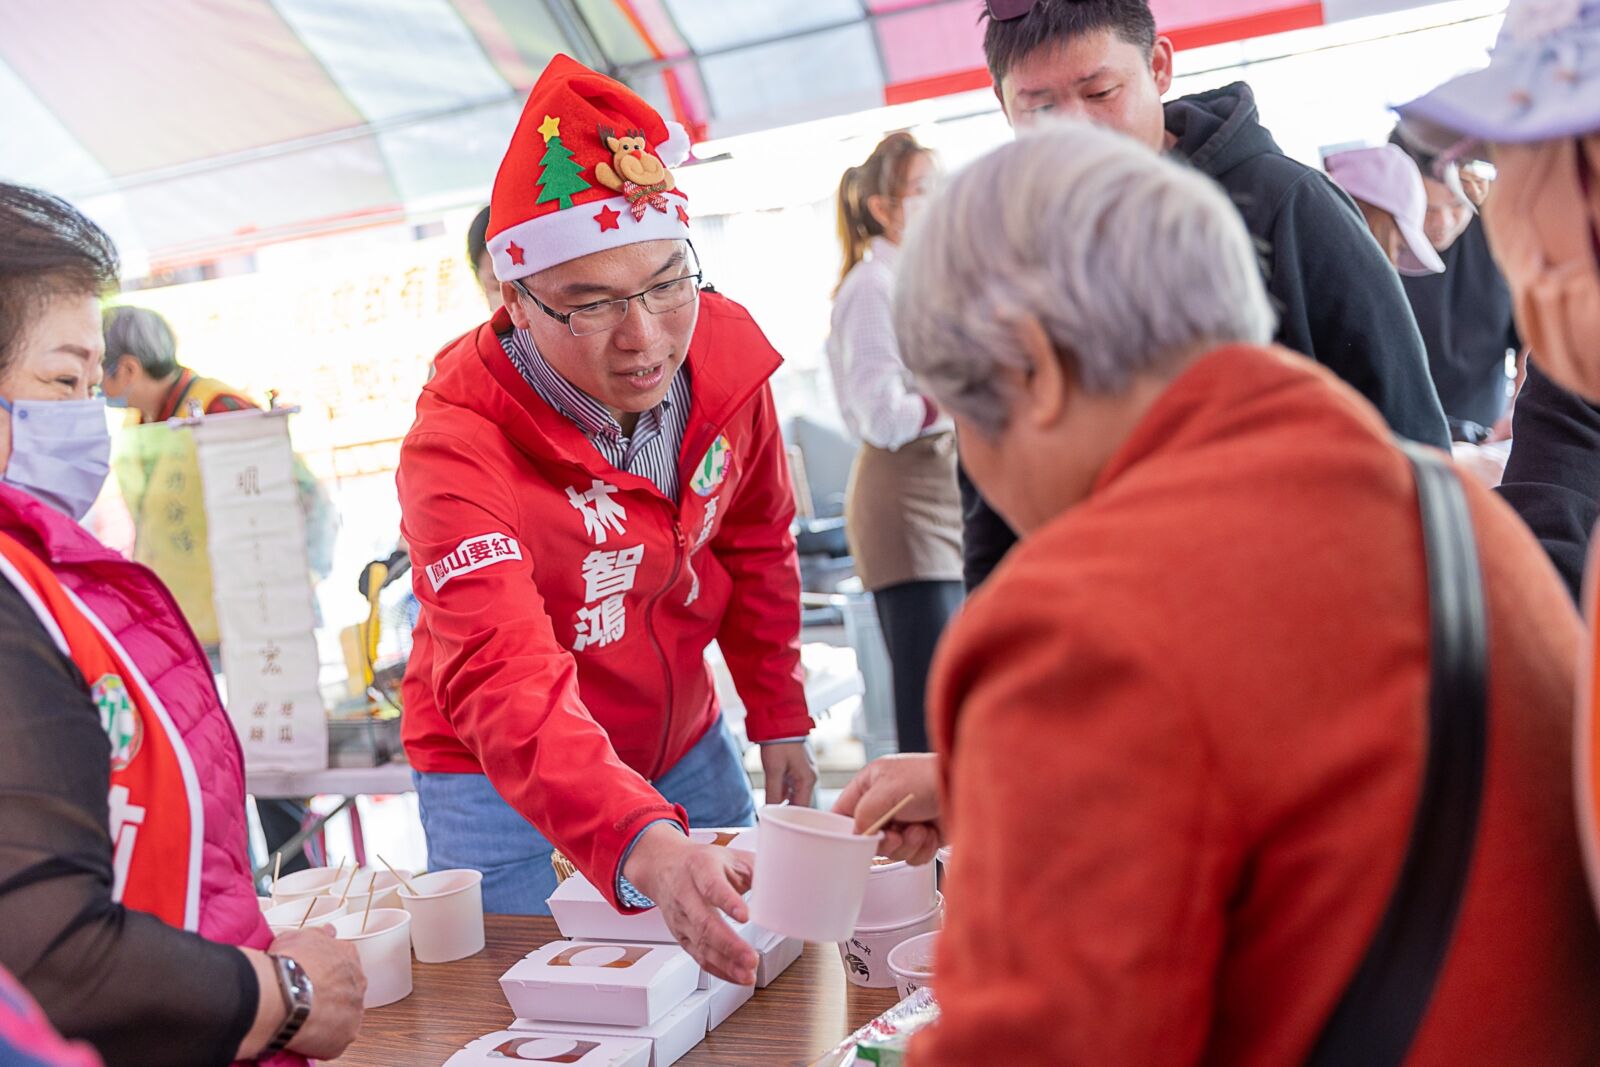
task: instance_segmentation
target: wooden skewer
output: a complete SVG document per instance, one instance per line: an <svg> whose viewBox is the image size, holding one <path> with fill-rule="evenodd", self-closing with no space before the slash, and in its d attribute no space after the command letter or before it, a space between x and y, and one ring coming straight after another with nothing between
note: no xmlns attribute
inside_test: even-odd
<svg viewBox="0 0 1600 1067"><path fill-rule="evenodd" d="M377 857L384 866L404 885L408 892L415 896L420 895L409 880L384 859L379 853Z"/></svg>
<svg viewBox="0 0 1600 1067"><path fill-rule="evenodd" d="M309 920L318 898L313 896L308 903L306 911L296 928L298 930L304 927L305 923Z"/></svg>
<svg viewBox="0 0 1600 1067"><path fill-rule="evenodd" d="M341 858L340 863L337 868L335 877L333 881L337 882L338 877L342 876L343 867L347 861L345 858Z"/></svg>
<svg viewBox="0 0 1600 1067"><path fill-rule="evenodd" d="M375 886L377 873L375 872L369 882L369 887L368 898L363 916L363 921L360 932L365 933L375 891Z"/></svg>
<svg viewBox="0 0 1600 1067"><path fill-rule="evenodd" d="M281 868L282 850L274 853L274 867L270 894L275 900L276 894L276 887L278 883Z"/></svg>
<svg viewBox="0 0 1600 1067"><path fill-rule="evenodd" d="M878 833L904 808L916 797L914 793L905 796L887 811L864 832L864 836L871 836Z"/></svg>
<svg viewBox="0 0 1600 1067"><path fill-rule="evenodd" d="M339 904L344 905L354 879L359 871L359 867L352 868L352 872L348 879L339 899Z"/></svg>

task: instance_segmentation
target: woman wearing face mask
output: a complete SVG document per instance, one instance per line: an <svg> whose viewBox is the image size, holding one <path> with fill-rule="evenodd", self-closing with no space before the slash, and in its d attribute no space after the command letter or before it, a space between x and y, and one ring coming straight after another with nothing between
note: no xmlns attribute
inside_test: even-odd
<svg viewBox="0 0 1600 1067"><path fill-rule="evenodd" d="M1527 375L1513 414L1513 446L1500 491L1538 536L1576 600L1581 593L1585 555L1600 512L1600 178L1600 0L1572 0L1557 4L1512 0L1488 68L1459 77L1400 109L1406 135L1441 157L1440 180L1453 177L1450 163L1487 157L1497 170L1494 192L1484 203L1483 220L1490 247L1511 291L1518 332L1530 351Z"/></svg>
<svg viewBox="0 0 1600 1067"><path fill-rule="evenodd" d="M835 297L828 351L835 393L848 430L862 442L849 484L845 511L849 544L861 579L873 597L891 662L899 749L904 752L928 751L924 693L932 654L946 623L961 602L960 501L955 474L956 454L953 426L931 399L916 389L901 357L891 319L896 260L899 245L934 181L933 157L903 130L886 136L862 165L846 170L838 191L838 225L845 263Z"/></svg>
<svg viewBox="0 0 1600 1067"><path fill-rule="evenodd" d="M151 572L102 546L79 525L108 474L109 441L104 400L98 396L103 344L98 297L117 281L117 253L104 233L66 203L36 191L0 182L0 966L14 974L64 1035L93 1044L108 1065L226 1063L246 1058L286 1065L339 1055L359 1029L365 982L353 947L314 930L273 937L257 906L246 854L242 755L199 646L167 590Z"/></svg>

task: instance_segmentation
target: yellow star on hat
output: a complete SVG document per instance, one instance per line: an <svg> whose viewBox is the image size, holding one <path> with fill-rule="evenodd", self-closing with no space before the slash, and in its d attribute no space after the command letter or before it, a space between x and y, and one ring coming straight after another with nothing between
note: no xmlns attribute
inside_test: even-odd
<svg viewBox="0 0 1600 1067"><path fill-rule="evenodd" d="M542 123L537 129L547 144L552 139L560 136L559 125L561 119L546 115Z"/></svg>

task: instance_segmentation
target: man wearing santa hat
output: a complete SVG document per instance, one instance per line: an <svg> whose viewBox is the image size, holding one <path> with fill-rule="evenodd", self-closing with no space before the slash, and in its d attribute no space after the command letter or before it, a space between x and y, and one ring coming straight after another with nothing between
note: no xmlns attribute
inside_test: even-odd
<svg viewBox="0 0 1600 1067"><path fill-rule="evenodd" d="M624 85L558 55L535 85L494 184L487 247L507 306L442 352L402 451L398 475L405 538L417 567L414 582L422 606L404 689L406 748L414 769L432 866L481 869L488 911L541 913L553 887L552 844L623 911L658 904L670 930L713 973L749 984L757 958L716 912L744 920L751 861L743 853L689 842L687 826L748 825L754 816L749 783L716 701L704 651L716 639L748 711L747 735L761 747L768 802L810 803L816 773L805 742L810 729L799 657L799 575L790 526L795 506L768 380L782 361L743 308L701 288L687 199L671 173L688 140Z"/></svg>

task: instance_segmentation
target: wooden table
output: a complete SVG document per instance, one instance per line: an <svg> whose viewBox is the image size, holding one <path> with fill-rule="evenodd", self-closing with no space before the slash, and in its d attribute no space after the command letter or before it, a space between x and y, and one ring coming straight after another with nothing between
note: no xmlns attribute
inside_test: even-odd
<svg viewBox="0 0 1600 1067"><path fill-rule="evenodd" d="M447 964L413 963L414 993L393 1005L367 1010L360 1037L336 1063L342 1067L437 1067L471 1040L507 1027L514 1019L498 985L498 977L530 951L561 936L553 920L546 917L486 916L486 949L471 958ZM847 983L836 948L809 944L803 956L769 987L757 990L754 997L680 1062L687 1067L698 1065L794 1065L810 1065L848 1035L897 1002L895 990L866 989Z"/></svg>

